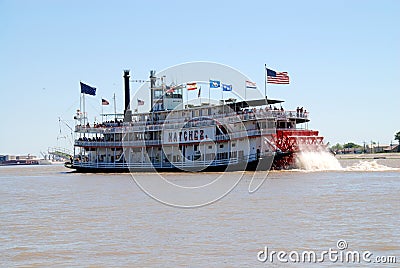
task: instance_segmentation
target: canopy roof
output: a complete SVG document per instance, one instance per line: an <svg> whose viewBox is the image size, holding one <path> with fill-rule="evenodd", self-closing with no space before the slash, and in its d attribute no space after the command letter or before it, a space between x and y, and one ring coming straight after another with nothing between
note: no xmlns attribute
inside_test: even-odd
<svg viewBox="0 0 400 268"><path fill-rule="evenodd" d="M228 105L232 107L238 107L242 108L251 107L260 106L268 104L273 104L285 102L281 100L267 99L257 99L258 100L239 101L241 102L233 103L229 103ZM267 104L266 102L267 100Z"/></svg>

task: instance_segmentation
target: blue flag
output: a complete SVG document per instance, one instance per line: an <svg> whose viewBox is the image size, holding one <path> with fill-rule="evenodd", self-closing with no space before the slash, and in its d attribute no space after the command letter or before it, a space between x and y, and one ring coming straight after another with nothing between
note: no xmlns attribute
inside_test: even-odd
<svg viewBox="0 0 400 268"><path fill-rule="evenodd" d="M96 95L96 88L92 87L81 82L80 83L81 89L81 93L82 93L94 96Z"/></svg>
<svg viewBox="0 0 400 268"><path fill-rule="evenodd" d="M210 88L219 88L220 86L220 81L214 80L210 80Z"/></svg>
<svg viewBox="0 0 400 268"><path fill-rule="evenodd" d="M222 84L223 91L232 91L232 85Z"/></svg>

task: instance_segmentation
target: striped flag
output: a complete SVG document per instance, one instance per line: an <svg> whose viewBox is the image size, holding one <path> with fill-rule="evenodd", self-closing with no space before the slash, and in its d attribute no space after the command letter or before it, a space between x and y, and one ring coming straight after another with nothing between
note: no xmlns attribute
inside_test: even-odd
<svg viewBox="0 0 400 268"><path fill-rule="evenodd" d="M144 105L144 101L139 99L137 99L138 105L139 106Z"/></svg>
<svg viewBox="0 0 400 268"><path fill-rule="evenodd" d="M196 90L197 88L197 83L195 82L193 83L187 83L187 90Z"/></svg>
<svg viewBox="0 0 400 268"><path fill-rule="evenodd" d="M287 72L277 72L267 68L266 70L267 72L267 83L276 84L289 84L289 77Z"/></svg>
<svg viewBox="0 0 400 268"><path fill-rule="evenodd" d="M252 89L256 89L257 87L256 83L254 82L248 81L247 79L246 84L246 88Z"/></svg>
<svg viewBox="0 0 400 268"><path fill-rule="evenodd" d="M102 99L102 105L109 105L109 103L106 99Z"/></svg>
<svg viewBox="0 0 400 268"><path fill-rule="evenodd" d="M167 87L167 90L164 92L169 93L174 93L175 89L174 87Z"/></svg>
<svg viewBox="0 0 400 268"><path fill-rule="evenodd" d="M184 88L184 87L181 83L180 85L176 85L166 86L166 93L174 93L176 89L177 90Z"/></svg>

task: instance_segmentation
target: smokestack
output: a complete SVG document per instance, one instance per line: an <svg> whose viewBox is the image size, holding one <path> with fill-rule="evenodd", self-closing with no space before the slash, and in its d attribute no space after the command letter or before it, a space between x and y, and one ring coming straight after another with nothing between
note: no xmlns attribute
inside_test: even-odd
<svg viewBox="0 0 400 268"><path fill-rule="evenodd" d="M132 113L130 109L130 83L129 79L130 77L129 72L131 71L127 70L124 70L124 89L125 97L124 116L124 122L131 122L132 120Z"/></svg>
<svg viewBox="0 0 400 268"><path fill-rule="evenodd" d="M124 70L124 83L125 101L124 112L125 114L128 109L129 111L130 105L130 88L129 79L130 77L129 72L131 71L127 70Z"/></svg>

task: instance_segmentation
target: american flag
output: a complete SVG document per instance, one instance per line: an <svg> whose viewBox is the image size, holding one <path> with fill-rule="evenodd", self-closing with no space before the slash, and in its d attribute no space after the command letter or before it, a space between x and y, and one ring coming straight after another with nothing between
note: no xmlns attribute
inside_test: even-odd
<svg viewBox="0 0 400 268"><path fill-rule="evenodd" d="M109 105L109 103L106 99L102 99L102 105Z"/></svg>
<svg viewBox="0 0 400 268"><path fill-rule="evenodd" d="M137 98L138 106L143 105L144 105L144 101L139 99L138 100Z"/></svg>
<svg viewBox="0 0 400 268"><path fill-rule="evenodd" d="M167 87L167 90L164 92L169 93L174 93L175 89L176 88L171 87Z"/></svg>
<svg viewBox="0 0 400 268"><path fill-rule="evenodd" d="M289 77L287 72L276 72L267 68L267 83L276 84L289 84Z"/></svg>

